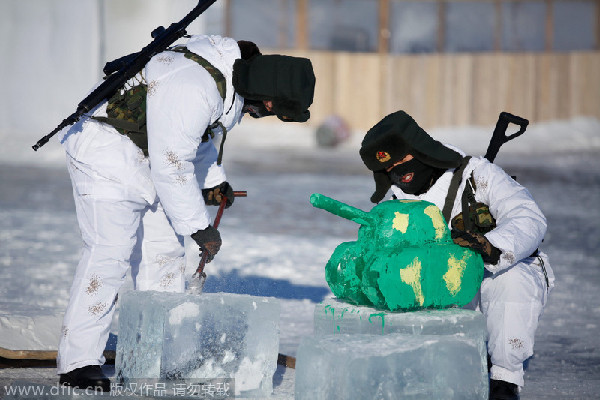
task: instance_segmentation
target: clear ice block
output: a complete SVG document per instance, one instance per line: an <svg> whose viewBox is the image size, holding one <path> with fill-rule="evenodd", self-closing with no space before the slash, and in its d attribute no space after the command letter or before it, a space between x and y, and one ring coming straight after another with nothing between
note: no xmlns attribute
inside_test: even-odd
<svg viewBox="0 0 600 400"><path fill-rule="evenodd" d="M335 398L344 399L392 399L396 398L423 399L487 399L488 393L487 351L486 346L487 335L485 319L480 312L458 308L406 312L393 312L349 304L332 296L316 305L314 313L314 336L303 340L297 352L295 392L297 399L326 399L336 393Z"/></svg>
<svg viewBox="0 0 600 400"><path fill-rule="evenodd" d="M116 371L118 379L124 382L137 378L184 379L197 378L201 379L234 378L236 394L244 393L259 396L271 395L273 387L273 376L276 370L279 345L279 329L280 307L279 302L273 298L223 293L205 293L201 295L147 291L129 291L120 296L119 336L117 344Z"/></svg>
<svg viewBox="0 0 600 400"><path fill-rule="evenodd" d="M484 371L480 362L478 344L472 339L455 335L411 335L392 333L387 335L343 334L309 337L303 339L298 349L295 376L295 400L342 399L487 399L488 395L488 385L487 370Z"/></svg>

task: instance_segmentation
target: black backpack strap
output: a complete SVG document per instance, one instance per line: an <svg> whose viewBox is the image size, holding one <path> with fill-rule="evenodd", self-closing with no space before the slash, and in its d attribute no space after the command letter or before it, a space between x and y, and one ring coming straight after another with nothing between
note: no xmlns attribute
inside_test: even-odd
<svg viewBox="0 0 600 400"><path fill-rule="evenodd" d="M460 166L455 170L453 175L443 209L442 213L446 221L449 222L450 220L452 210L456 197L457 197L458 189L462 181L463 173L471 158L471 156L467 156L462 159ZM464 200L463 202L463 209L464 207ZM463 195L464 198L464 192Z"/></svg>

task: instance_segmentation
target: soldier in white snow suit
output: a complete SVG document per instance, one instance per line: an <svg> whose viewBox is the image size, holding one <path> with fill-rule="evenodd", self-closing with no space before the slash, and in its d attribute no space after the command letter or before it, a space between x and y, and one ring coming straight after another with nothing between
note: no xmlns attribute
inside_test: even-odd
<svg viewBox="0 0 600 400"><path fill-rule="evenodd" d="M524 385L523 362L533 354L534 336L541 315L554 281L553 273L545 254L538 250L547 228L546 219L528 191L497 166L481 157L466 157L458 150L435 141L404 111L398 111L387 116L368 131L363 140L360 151L363 162L373 172L376 189L370 200L378 204L391 188L396 198L425 200L437 205L450 225L453 239L456 244L472 249L482 255L486 269L479 293L467 308L479 309L487 319L488 349L490 364L490 399L518 399L519 387Z"/></svg>
<svg viewBox="0 0 600 400"><path fill-rule="evenodd" d="M154 56L143 71L112 98L96 107L88 116L61 132L60 140L66 151L69 172L72 180L77 216L84 244L81 259L76 271L64 320L57 361L61 384L83 387L97 386L109 391L110 383L99 368L105 361L103 355L115 307L117 293L130 267L136 290L184 292L184 236L191 236L211 261L221 246L220 234L212 225L205 205L218 205L224 193L230 206L234 199L220 160L226 133L247 113L256 118L275 114L280 120L302 122L308 120L316 81L309 59L279 55L262 55L255 43L214 36L193 36L187 43ZM214 134L223 135L219 152L213 143Z"/></svg>

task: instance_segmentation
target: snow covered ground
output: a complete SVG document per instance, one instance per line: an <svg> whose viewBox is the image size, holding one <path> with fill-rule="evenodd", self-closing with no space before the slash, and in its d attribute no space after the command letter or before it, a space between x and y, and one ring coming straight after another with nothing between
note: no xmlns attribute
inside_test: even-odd
<svg viewBox="0 0 600 400"><path fill-rule="evenodd" d="M248 190L248 197L239 199L224 213L220 229L224 243L216 259L207 266L207 291L222 291L277 297L282 301L280 353L294 356L300 339L312 333L312 315L315 304L331 294L324 277L324 265L339 242L355 240L358 225L313 208L308 200L311 193L321 193L365 210L372 208L368 199L374 187L371 177L360 161L358 149L362 135L356 132L348 142L334 149L316 148L313 130L294 124L263 124L252 121L245 121L232 131L225 146L224 161L234 190ZM549 255L557 280L538 330L535 353L527 368L523 399L587 399L600 397L600 188L600 121L576 119L532 126L525 135L506 145L496 161L530 190L548 218L549 230L542 247ZM35 154L30 147L38 137L1 137L0 161L0 311L17 313L21 304L62 309L67 305L69 288L78 259L80 241L69 180L60 146L53 140ZM432 130L431 134L441 141L454 144L477 156L485 152L493 128L469 127ZM54 378L54 368L0 369L0 388L14 380L42 381ZM280 368L274 379L275 391L273 398L293 399L294 370ZM191 275L197 263L197 253L190 251L188 270Z"/></svg>

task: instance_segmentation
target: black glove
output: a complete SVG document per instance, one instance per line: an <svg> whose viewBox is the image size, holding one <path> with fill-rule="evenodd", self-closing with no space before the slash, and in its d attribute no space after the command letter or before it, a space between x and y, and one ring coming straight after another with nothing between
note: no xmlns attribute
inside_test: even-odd
<svg viewBox="0 0 600 400"><path fill-rule="evenodd" d="M198 231L191 235L192 239L198 244L201 250L202 254L207 254L207 262L210 262L218 252L221 246L222 242L219 231L211 225L206 228Z"/></svg>
<svg viewBox="0 0 600 400"><path fill-rule="evenodd" d="M480 234L455 230L451 230L451 236L455 244L472 250L480 254L484 262L490 264L497 264L501 255L501 251L490 243L485 236Z"/></svg>
<svg viewBox="0 0 600 400"><path fill-rule="evenodd" d="M233 190L228 182L222 182L222 183L212 188L208 189L202 189L202 193L206 205L210 205L219 206L223 195L227 197L225 209L229 207L233 204L234 200L234 194Z"/></svg>

